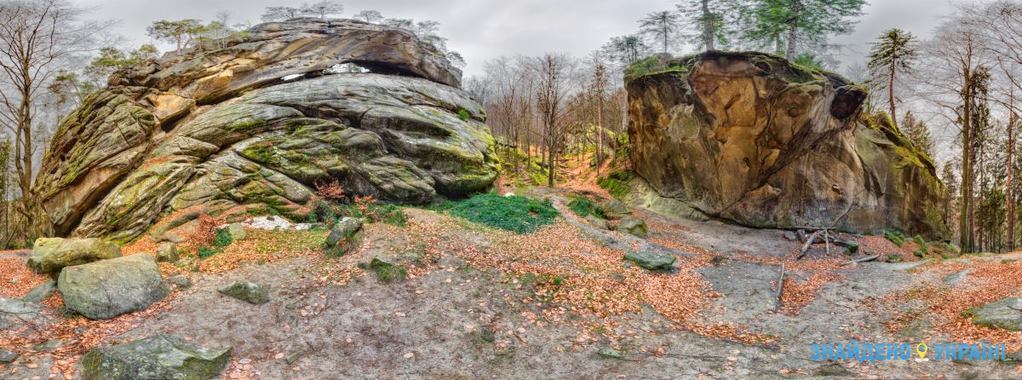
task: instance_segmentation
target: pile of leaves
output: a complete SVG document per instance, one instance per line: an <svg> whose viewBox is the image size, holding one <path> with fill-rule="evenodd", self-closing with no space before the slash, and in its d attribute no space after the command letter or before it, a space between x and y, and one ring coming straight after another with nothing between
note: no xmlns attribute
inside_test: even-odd
<svg viewBox="0 0 1022 380"><path fill-rule="evenodd" d="M700 257L680 261L674 273L652 272L623 262L624 252L604 246L588 237L563 219L541 227L531 234L519 234L511 230L490 229L473 232L471 237L456 221L442 215L428 216L428 221L421 218L428 211L417 211L404 232L409 240L422 244L426 257L452 254L464 260L473 268L495 269L507 275L509 284L531 288L532 295L519 301L526 305L539 305L539 318L548 323L562 322L576 324L587 330L599 330L603 335L614 337L613 326L622 319L606 318L614 315L626 319L642 311L643 305L648 305L672 322L676 327L708 336L757 343L769 341L769 337L746 332L735 326L723 324L706 324L700 314L717 294L695 269L709 261ZM565 318L566 311L581 315L581 319ZM415 275L422 275L422 267L408 270Z"/></svg>
<svg viewBox="0 0 1022 380"><path fill-rule="evenodd" d="M485 193L477 195L465 200L445 202L437 208L450 214L480 224L521 234L535 232L541 227L552 224L559 215L549 201L541 201L526 197L514 195L502 196L492 193Z"/></svg>
<svg viewBox="0 0 1022 380"><path fill-rule="evenodd" d="M980 326L972 323L970 309L1008 297L1022 297L1022 291L1019 287L1019 280L1022 276L1022 262L978 259L968 266L957 262L947 262L929 265L923 269L936 271L939 278L968 268L972 268L964 280L956 285L937 284L926 282L902 292L892 294L881 299L881 306L897 310L898 306L904 305L910 301L921 302L923 305L921 310L902 311L885 326L892 332L899 332L914 319L922 317L933 318L932 324L934 332L949 337L948 341L1005 343L1008 352L1022 351L1022 332L1014 332L999 328Z"/></svg>
<svg viewBox="0 0 1022 380"><path fill-rule="evenodd" d="M25 258L21 256L0 251L0 273L4 273L3 280L0 280L0 297L15 298L19 298L27 294L31 289L45 281L47 277L33 272L26 266Z"/></svg>
<svg viewBox="0 0 1022 380"><path fill-rule="evenodd" d="M217 254L207 258L200 263L198 267L200 271L208 273L220 273L235 269L246 263L262 264L307 255L321 255L322 244L328 232L324 230L298 231L290 231L284 232L259 230L247 230L245 239L236 241L226 246Z"/></svg>

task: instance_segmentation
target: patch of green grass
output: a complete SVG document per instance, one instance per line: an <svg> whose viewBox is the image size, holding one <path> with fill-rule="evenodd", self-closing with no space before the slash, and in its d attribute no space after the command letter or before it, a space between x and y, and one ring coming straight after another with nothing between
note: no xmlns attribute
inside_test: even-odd
<svg viewBox="0 0 1022 380"><path fill-rule="evenodd" d="M575 197L566 205L577 215L583 218L592 215L602 219L606 219L606 214L605 210L590 199L579 197Z"/></svg>
<svg viewBox="0 0 1022 380"><path fill-rule="evenodd" d="M920 235L915 235L914 240L919 247L914 253L914 255L921 258L925 256L929 253L929 249L927 243Z"/></svg>
<svg viewBox="0 0 1022 380"><path fill-rule="evenodd" d="M374 258L373 258L370 263L358 265L363 269L374 272L377 276L378 280L383 283L391 283L391 282L404 280L407 276L407 269L400 265L393 264Z"/></svg>
<svg viewBox="0 0 1022 380"><path fill-rule="evenodd" d="M884 237L888 240L895 244L896 246L901 247L905 241L905 237L903 233L899 231L895 230L884 230Z"/></svg>
<svg viewBox="0 0 1022 380"><path fill-rule="evenodd" d="M204 259L211 257L217 254L219 251L207 246L202 246L204 247L199 247L197 253L198 257Z"/></svg>
<svg viewBox="0 0 1022 380"><path fill-rule="evenodd" d="M465 121L469 121L471 118L469 111L463 108L459 108L457 112L457 114L460 120Z"/></svg>
<svg viewBox="0 0 1022 380"><path fill-rule="evenodd" d="M533 232L544 225L552 224L559 214L548 201L541 201L521 196L502 196L492 193L486 193L477 195L463 201L446 202L438 207L440 210L476 223L521 234Z"/></svg>
<svg viewBox="0 0 1022 380"><path fill-rule="evenodd" d="M219 248L223 248L229 246L233 241L230 231L226 228L220 228L215 231L215 235L213 243L214 247Z"/></svg>
<svg viewBox="0 0 1022 380"><path fill-rule="evenodd" d="M623 197L630 192L630 188L627 182L633 177L630 172L615 172L605 177L597 179L597 184L602 188L606 189L612 195L617 198Z"/></svg>

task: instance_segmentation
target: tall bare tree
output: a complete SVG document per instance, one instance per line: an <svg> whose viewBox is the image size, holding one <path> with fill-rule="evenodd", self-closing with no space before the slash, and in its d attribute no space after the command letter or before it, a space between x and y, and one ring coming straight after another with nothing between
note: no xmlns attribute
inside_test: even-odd
<svg viewBox="0 0 1022 380"><path fill-rule="evenodd" d="M563 143L567 125L566 120L565 103L570 93L570 82L574 73L575 65L571 58L565 55L555 54L547 54L536 59L534 63L534 68L537 79L537 94L536 98L537 106L543 128L544 145L547 156L546 164L548 165L548 186L553 187L556 182L556 171L558 156Z"/></svg>
<svg viewBox="0 0 1022 380"><path fill-rule="evenodd" d="M74 55L88 51L91 45L91 37L101 27L97 25L85 25L78 22L80 11L62 0L10 0L0 2L0 87L0 123L14 138L12 157L17 177L18 190L22 201L18 211L30 220L40 220L29 216L35 209L35 199L32 186L33 177L33 159L39 152L35 134L38 128L36 114L40 105L39 98L45 95L49 84Z"/></svg>

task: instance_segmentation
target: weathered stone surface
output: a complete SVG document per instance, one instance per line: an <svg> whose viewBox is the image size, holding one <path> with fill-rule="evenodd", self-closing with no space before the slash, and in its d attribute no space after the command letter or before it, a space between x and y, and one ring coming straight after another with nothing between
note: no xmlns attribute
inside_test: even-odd
<svg viewBox="0 0 1022 380"><path fill-rule="evenodd" d="M40 308L37 304L22 300L0 297L0 331L16 328L25 325L36 325L36 321L40 316Z"/></svg>
<svg viewBox="0 0 1022 380"><path fill-rule="evenodd" d="M656 271L667 271L672 269L673 265L676 260L675 256L662 253L647 251L640 251L634 250L627 253L624 258L629 261L633 262L643 268Z"/></svg>
<svg viewBox="0 0 1022 380"><path fill-rule="evenodd" d="M859 114L865 91L838 76L797 66L781 58L759 53L732 53L713 52L681 58L655 57L631 67L626 84L629 99L631 158L635 171L660 197L682 201L690 210L676 210L684 216L702 215L756 227L793 228L808 226L834 226L847 230L871 232L892 228L936 238L946 234L939 208L947 191L937 178L933 162L890 125Z"/></svg>
<svg viewBox="0 0 1022 380"><path fill-rule="evenodd" d="M269 301L269 288L266 286L250 282L235 282L218 290L222 294L256 305L263 304Z"/></svg>
<svg viewBox="0 0 1022 380"><path fill-rule="evenodd" d="M0 364L7 364L12 362L16 360L19 356L19 354L15 352L6 350L4 349L0 349Z"/></svg>
<svg viewBox="0 0 1022 380"><path fill-rule="evenodd" d="M326 240L325 244L328 246L332 246L336 245L343 240L351 238L363 228L363 222L360 218L344 217L333 226Z"/></svg>
<svg viewBox="0 0 1022 380"><path fill-rule="evenodd" d="M166 262L173 263L178 261L180 257L177 248L177 244L170 242L164 242L157 245L157 255L156 257L158 262Z"/></svg>
<svg viewBox="0 0 1022 380"><path fill-rule="evenodd" d="M243 225L240 223L230 223L226 228L231 237L233 241L241 240L245 238L246 234Z"/></svg>
<svg viewBox="0 0 1022 380"><path fill-rule="evenodd" d="M983 326L1002 328L1011 331L1022 331L1022 298L1007 298L969 310L973 317L973 323Z"/></svg>
<svg viewBox="0 0 1022 380"><path fill-rule="evenodd" d="M113 258L121 256L120 246L97 238L83 239L41 238L36 240L27 262L28 267L38 273L56 274L64 267L84 264L100 260Z"/></svg>
<svg viewBox="0 0 1022 380"><path fill-rule="evenodd" d="M168 278L167 282L175 286L180 289L186 289L192 287L192 281L186 276L179 274Z"/></svg>
<svg viewBox="0 0 1022 380"><path fill-rule="evenodd" d="M140 254L95 262L66 268L62 270L58 279L58 286L67 308L90 319L109 319L119 315L144 309L153 303L165 297L169 292L161 277L160 271L153 257Z"/></svg>
<svg viewBox="0 0 1022 380"><path fill-rule="evenodd" d="M123 344L93 349L83 356L80 362L82 380L129 380L190 379L201 380L218 378L229 362L232 349L228 347L222 348L208 348L200 347L173 336L163 334Z"/></svg>
<svg viewBox="0 0 1022 380"><path fill-rule="evenodd" d="M60 125L35 183L58 236L106 237L119 241L132 240L161 218L183 209L200 207L211 214L241 205L259 207L288 217L304 218L317 184L338 180L349 195L371 195L383 201L425 203L440 195L461 195L490 187L497 174L492 137L484 124L483 108L458 88L461 75L440 52L401 29L346 20L299 20L264 24L211 46L191 48L113 74L109 87L91 96ZM370 73L346 73L331 68L348 63L359 64Z"/></svg>
<svg viewBox="0 0 1022 380"><path fill-rule="evenodd" d="M625 216L618 221L616 229L617 231L630 234L639 237L645 238L648 234L648 228L644 221L630 216Z"/></svg>
<svg viewBox="0 0 1022 380"><path fill-rule="evenodd" d="M22 297L23 301L35 303L39 303L50 297L57 289L55 279L50 278L33 288L29 293Z"/></svg>

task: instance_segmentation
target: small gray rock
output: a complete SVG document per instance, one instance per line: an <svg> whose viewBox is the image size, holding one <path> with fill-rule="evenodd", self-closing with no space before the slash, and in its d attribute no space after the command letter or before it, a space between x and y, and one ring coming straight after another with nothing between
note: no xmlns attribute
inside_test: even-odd
<svg viewBox="0 0 1022 380"><path fill-rule="evenodd" d="M627 216L624 217L618 222L616 230L620 232L627 233L644 239L648 234L648 229L645 222L633 217Z"/></svg>
<svg viewBox="0 0 1022 380"><path fill-rule="evenodd" d="M666 254L647 251L631 251L624 256L624 258L629 261L633 262L643 268L656 271L668 271L672 269L673 265L676 260L675 256Z"/></svg>
<svg viewBox="0 0 1022 380"><path fill-rule="evenodd" d="M226 227L231 236L232 240L240 240L244 239L246 235L244 227L241 223L231 223Z"/></svg>
<svg viewBox="0 0 1022 380"><path fill-rule="evenodd" d="M158 243L157 253L156 257L158 262L166 262L171 263L179 261L179 255L176 244L171 242L164 242L159 244Z"/></svg>
<svg viewBox="0 0 1022 380"><path fill-rule="evenodd" d="M180 289L186 289L192 287L192 281L186 276L178 274L168 278L168 282L173 285Z"/></svg>
<svg viewBox="0 0 1022 380"><path fill-rule="evenodd" d="M218 378L230 360L232 348L205 348L194 345L176 337L162 334L124 344L94 349L83 356L80 362L82 380L179 379L211 379Z"/></svg>
<svg viewBox="0 0 1022 380"><path fill-rule="evenodd" d="M11 363L16 360L19 356L19 354L15 352L2 349L0 349L0 364L6 364Z"/></svg>
<svg viewBox="0 0 1022 380"><path fill-rule="evenodd" d="M222 294L256 305L263 304L269 301L269 291L267 286L265 286L251 282L235 282L218 290Z"/></svg>
<svg viewBox="0 0 1022 380"><path fill-rule="evenodd" d="M1001 328L1010 331L1022 331L1022 298L1007 298L968 310L973 316L973 323L982 326Z"/></svg>
<svg viewBox="0 0 1022 380"><path fill-rule="evenodd" d="M363 223L361 219L357 218L345 217L336 223L331 230L327 238L326 243L327 246L335 246L343 240L352 238L356 234L362 229Z"/></svg>
<svg viewBox="0 0 1022 380"><path fill-rule="evenodd" d="M949 275L944 277L943 281L945 284L954 285L959 283L965 280L970 272L971 272L971 268L969 268Z"/></svg>
<svg viewBox="0 0 1022 380"><path fill-rule="evenodd" d="M56 280L52 279L47 279L46 281L32 289L29 293L22 297L22 300L26 302L39 303L51 296L57 290Z"/></svg>
<svg viewBox="0 0 1022 380"><path fill-rule="evenodd" d="M623 354L620 352L609 347L604 347L597 351L597 355L602 358L609 359L614 359L619 360L623 359Z"/></svg>

